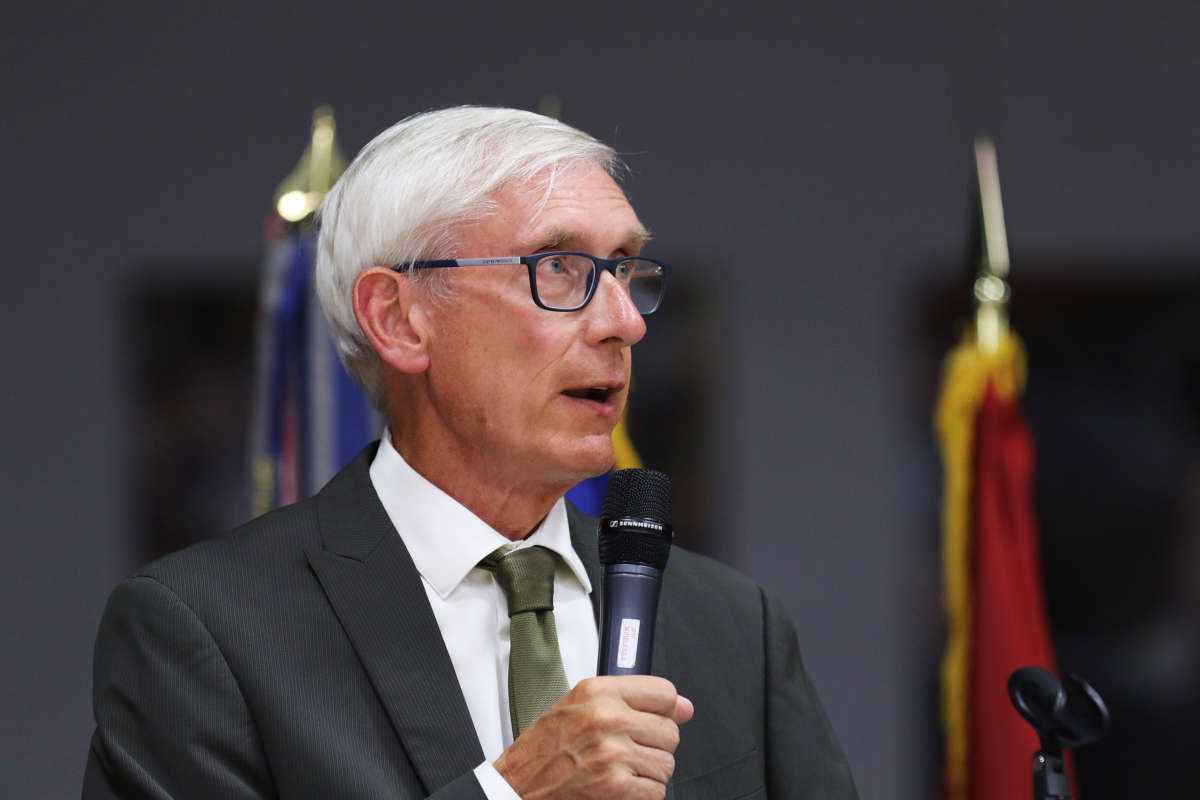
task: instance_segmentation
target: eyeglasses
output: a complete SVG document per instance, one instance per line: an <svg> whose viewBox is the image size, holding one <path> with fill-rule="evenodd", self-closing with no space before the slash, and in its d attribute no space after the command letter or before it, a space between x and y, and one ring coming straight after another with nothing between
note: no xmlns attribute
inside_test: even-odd
<svg viewBox="0 0 1200 800"><path fill-rule="evenodd" d="M664 296L670 270L666 263L646 257L633 257L606 259L579 252L555 251L526 256L415 261L396 265L391 268L397 271L475 266L526 265L532 296L536 305L546 310L568 312L584 308L594 296L602 270L610 272L626 290L638 312L645 316L657 310Z"/></svg>

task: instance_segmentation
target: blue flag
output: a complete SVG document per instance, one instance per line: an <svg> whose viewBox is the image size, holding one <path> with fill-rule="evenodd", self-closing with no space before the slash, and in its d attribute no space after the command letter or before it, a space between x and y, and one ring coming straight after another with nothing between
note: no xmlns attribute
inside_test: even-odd
<svg viewBox="0 0 1200 800"><path fill-rule="evenodd" d="M360 388L345 371L335 351L329 329L314 295L315 232L288 230L279 218L273 218L262 272L257 339L257 385L250 444L253 481L252 508L253 515L311 496L382 429L382 421Z"/></svg>

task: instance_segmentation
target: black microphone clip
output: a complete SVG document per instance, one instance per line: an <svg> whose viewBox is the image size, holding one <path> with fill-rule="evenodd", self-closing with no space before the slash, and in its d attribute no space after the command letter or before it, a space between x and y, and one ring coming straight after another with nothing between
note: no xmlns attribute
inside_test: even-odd
<svg viewBox="0 0 1200 800"><path fill-rule="evenodd" d="M1034 800L1071 800L1070 785L1065 770L1061 751L1091 744L1103 737L1110 727L1110 714L1100 695L1082 678L1069 673L1063 682L1041 667L1029 666L1013 671L1007 683L1008 694L1016 710L1038 733L1041 748L1033 757Z"/></svg>

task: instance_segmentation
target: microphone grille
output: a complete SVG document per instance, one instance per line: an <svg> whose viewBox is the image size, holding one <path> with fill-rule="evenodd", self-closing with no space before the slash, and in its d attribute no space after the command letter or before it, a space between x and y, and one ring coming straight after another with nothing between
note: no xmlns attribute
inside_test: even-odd
<svg viewBox="0 0 1200 800"><path fill-rule="evenodd" d="M669 557L672 538L672 526L669 477L662 472L644 469L625 469L615 472L611 477L602 509L599 528L599 556L602 564L641 564L660 569L664 569Z"/></svg>
<svg viewBox="0 0 1200 800"><path fill-rule="evenodd" d="M671 503L671 485L669 476L654 469L620 469L611 476L600 517L607 519L623 517L649 518L667 526L672 526Z"/></svg>

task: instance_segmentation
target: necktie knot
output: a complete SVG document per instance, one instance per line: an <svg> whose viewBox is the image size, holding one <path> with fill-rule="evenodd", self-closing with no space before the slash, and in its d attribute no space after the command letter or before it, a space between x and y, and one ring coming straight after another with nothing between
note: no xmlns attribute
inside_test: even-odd
<svg viewBox="0 0 1200 800"><path fill-rule="evenodd" d="M492 571L507 600L509 616L531 611L547 611L553 609L553 583L556 564L556 554L540 545L512 550L507 553L494 552L481 562L481 566Z"/></svg>

